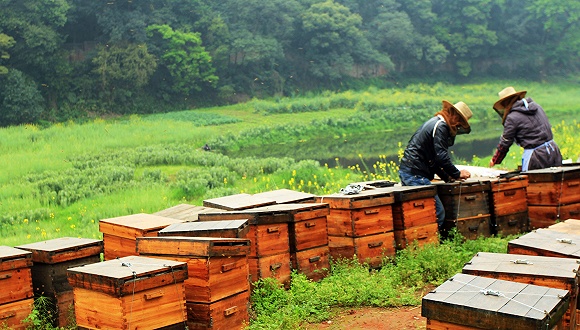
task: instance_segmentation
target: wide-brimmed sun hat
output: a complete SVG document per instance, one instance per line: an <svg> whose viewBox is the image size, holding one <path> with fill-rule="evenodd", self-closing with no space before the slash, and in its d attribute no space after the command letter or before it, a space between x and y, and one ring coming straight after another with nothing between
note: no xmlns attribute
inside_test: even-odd
<svg viewBox="0 0 580 330"><path fill-rule="evenodd" d="M443 109L445 110L451 108L452 108L459 113L459 114L463 119L469 128L469 120L472 116L473 115L471 110L470 109L467 105L467 104L461 101L456 103L457 104L452 104L449 102L445 100L442 101L443 105Z"/></svg>
<svg viewBox="0 0 580 330"><path fill-rule="evenodd" d="M520 97L518 98L524 98L527 92L528 91L516 91L514 87L510 86L503 89L503 90L498 93L499 99L498 101L494 103L493 108L496 110L505 110L505 106L501 103L505 100L517 95Z"/></svg>

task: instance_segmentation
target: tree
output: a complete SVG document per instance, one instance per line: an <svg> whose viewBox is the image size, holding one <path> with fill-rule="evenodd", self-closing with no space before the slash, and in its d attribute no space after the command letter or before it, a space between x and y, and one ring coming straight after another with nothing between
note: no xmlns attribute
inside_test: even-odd
<svg viewBox="0 0 580 330"><path fill-rule="evenodd" d="M6 75L0 76L0 85L4 86L0 90L0 126L16 125L26 123L34 123L39 119L43 111L43 99L36 86L35 82L20 71L12 68Z"/></svg>
<svg viewBox="0 0 580 330"><path fill-rule="evenodd" d="M167 25L152 25L146 29L153 41L161 52L160 56L160 60L163 65L168 71L171 78L174 91L187 95L195 91L200 91L204 85L215 87L218 80L213 67L211 57L202 45L201 37L199 33L191 32L175 31Z"/></svg>
<svg viewBox="0 0 580 330"><path fill-rule="evenodd" d="M0 75L3 75L8 73L8 68L1 64L10 58L10 55L8 51L9 48L13 47L15 42L13 38L5 34L1 33L0 34Z"/></svg>

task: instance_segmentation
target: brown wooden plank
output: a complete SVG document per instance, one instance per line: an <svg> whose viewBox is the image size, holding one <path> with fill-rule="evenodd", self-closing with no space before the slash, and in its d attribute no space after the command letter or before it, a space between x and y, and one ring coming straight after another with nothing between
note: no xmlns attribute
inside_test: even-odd
<svg viewBox="0 0 580 330"><path fill-rule="evenodd" d="M106 219L101 219L99 222L99 229L101 233L127 238L132 238L144 236L152 236L152 234L156 236L158 231L166 227L171 224L183 222L183 220L174 219L151 214L140 213L129 215Z"/></svg>
<svg viewBox="0 0 580 330"><path fill-rule="evenodd" d="M249 254L250 250L250 239L226 238L200 237L188 237L174 236L172 237L141 237L137 238L137 251L140 255L157 254L210 257L211 256L245 256Z"/></svg>
<svg viewBox="0 0 580 330"><path fill-rule="evenodd" d="M206 221L187 222L169 225L158 232L158 236L177 236L200 237L204 237L245 238L249 230L249 224L247 219L242 219L240 220Z"/></svg>
<svg viewBox="0 0 580 330"><path fill-rule="evenodd" d="M32 252L25 250L11 247L7 246L0 246L0 271L20 268L24 268L32 266Z"/></svg>
<svg viewBox="0 0 580 330"><path fill-rule="evenodd" d="M103 241L92 239L68 237L63 237L54 239L16 246L16 248L32 252L32 258L33 262L37 262L51 264L98 255L103 252Z"/></svg>

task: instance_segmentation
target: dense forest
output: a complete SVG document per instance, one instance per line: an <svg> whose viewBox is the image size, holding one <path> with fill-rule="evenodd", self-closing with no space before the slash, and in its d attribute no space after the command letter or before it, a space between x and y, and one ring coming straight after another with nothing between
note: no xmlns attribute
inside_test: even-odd
<svg viewBox="0 0 580 330"><path fill-rule="evenodd" d="M481 77L540 79L551 76L572 74L580 71L580 1L573 0L218 0L0 0L0 126L28 123L50 122L111 114L148 113L244 101L254 97L295 96L311 90L352 88L362 81L393 85L407 78L430 79L441 76L448 80Z"/></svg>

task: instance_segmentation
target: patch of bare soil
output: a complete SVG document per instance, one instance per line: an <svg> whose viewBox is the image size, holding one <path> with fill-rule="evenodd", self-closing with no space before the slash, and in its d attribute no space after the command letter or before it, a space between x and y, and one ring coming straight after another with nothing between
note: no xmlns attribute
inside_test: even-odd
<svg viewBox="0 0 580 330"><path fill-rule="evenodd" d="M384 330L413 330L426 328L426 318L421 316L421 306L416 306L412 307L406 306L397 308L371 308L367 307L361 308L343 310L330 320L322 322L318 324L309 324L304 327L309 330L317 330L319 329L332 330L346 329L351 330L365 329Z"/></svg>

